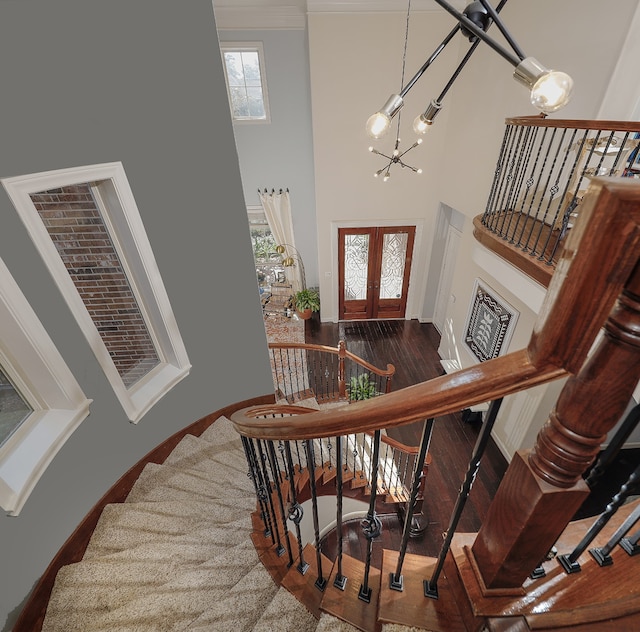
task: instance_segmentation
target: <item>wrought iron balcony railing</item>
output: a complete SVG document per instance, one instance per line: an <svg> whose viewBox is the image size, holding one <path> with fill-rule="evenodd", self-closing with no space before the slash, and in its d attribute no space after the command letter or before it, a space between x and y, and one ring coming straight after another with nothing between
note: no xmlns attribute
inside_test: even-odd
<svg viewBox="0 0 640 632"><path fill-rule="evenodd" d="M476 239L507 259L543 285L548 285L569 233L579 220L582 200L591 178L595 176L640 178L640 122L581 120L555 120L537 117L508 118L485 212L474 221Z"/></svg>

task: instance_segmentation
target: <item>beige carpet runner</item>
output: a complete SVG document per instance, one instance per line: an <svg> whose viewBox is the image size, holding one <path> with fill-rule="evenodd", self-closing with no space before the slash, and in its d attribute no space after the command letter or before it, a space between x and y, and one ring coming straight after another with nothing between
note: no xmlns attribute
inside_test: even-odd
<svg viewBox="0 0 640 632"><path fill-rule="evenodd" d="M162 465L148 464L135 484L125 503L106 505L82 561L63 567L58 573L42 629L46 632L281 632L352 632L357 628L324 613L317 621L295 597L275 584L259 560L250 538L252 528L250 514L256 507L255 494L239 438L226 418L220 418L200 437L186 436ZM408 631L404 626L384 626L384 632Z"/></svg>

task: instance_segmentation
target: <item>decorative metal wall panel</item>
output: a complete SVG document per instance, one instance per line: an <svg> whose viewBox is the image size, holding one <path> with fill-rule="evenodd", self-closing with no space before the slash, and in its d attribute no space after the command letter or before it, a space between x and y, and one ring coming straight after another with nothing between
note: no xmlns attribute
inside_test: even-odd
<svg viewBox="0 0 640 632"><path fill-rule="evenodd" d="M480 279L476 279L468 316L465 328L464 341L471 353L481 362L498 356L502 351L506 350L515 326L519 313L493 290L484 284Z"/></svg>

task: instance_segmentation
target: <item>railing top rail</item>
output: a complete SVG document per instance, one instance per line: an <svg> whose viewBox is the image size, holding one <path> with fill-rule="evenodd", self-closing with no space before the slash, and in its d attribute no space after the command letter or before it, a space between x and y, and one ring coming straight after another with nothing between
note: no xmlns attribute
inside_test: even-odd
<svg viewBox="0 0 640 632"><path fill-rule="evenodd" d="M340 355L341 351L340 347L332 347L324 345L300 343L286 343L275 342L267 344L269 349L301 349L317 351L336 355ZM392 377L395 373L395 366L388 363L386 369L382 369L375 366L344 348L343 357L347 358L379 376L384 377Z"/></svg>
<svg viewBox="0 0 640 632"><path fill-rule="evenodd" d="M640 121L626 121L581 119L552 119L539 116L523 116L521 117L513 117L505 119L505 125L522 126L545 127L567 129L585 129L607 131L640 132Z"/></svg>
<svg viewBox="0 0 640 632"><path fill-rule="evenodd" d="M571 233L550 285L527 348L477 365L375 398L327 411L321 411L299 418L256 420L245 417L233 419L237 431L244 435L274 439L301 439L323 437L395 427L418 420L453 413L470 406L502 397L575 373L581 368L596 337L637 264L640 250L640 183L630 178L597 178L592 180L582 204L583 220ZM632 292L640 298L640 288L631 288Z"/></svg>

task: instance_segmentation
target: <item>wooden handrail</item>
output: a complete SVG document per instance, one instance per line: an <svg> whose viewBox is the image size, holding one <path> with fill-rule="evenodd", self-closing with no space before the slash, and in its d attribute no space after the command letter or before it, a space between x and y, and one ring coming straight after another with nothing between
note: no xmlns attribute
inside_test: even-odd
<svg viewBox="0 0 640 632"><path fill-rule="evenodd" d="M512 117L505 119L505 125L524 126L531 126L555 128L582 129L586 129L598 131L640 132L640 122L634 121L592 120L557 119L545 118L542 116L523 116L521 117Z"/></svg>
<svg viewBox="0 0 640 632"><path fill-rule="evenodd" d="M260 420L235 417L233 421L239 434L270 439L302 439L335 436L350 432L362 432L395 427L426 418L440 416L549 382L576 372L583 364L597 334L629 277L638 258L640 235L638 217L640 213L640 184L631 179L613 178L594 178L582 203L582 222L571 233L551 283L527 348L429 381L392 392L383 397L353 403L347 407L318 412L299 418Z"/></svg>
<svg viewBox="0 0 640 632"><path fill-rule="evenodd" d="M297 343L283 343L277 342L268 344L268 349L301 349L314 351L318 351L335 355L340 356L340 347L333 347L315 344ZM395 366L388 363L386 369L381 369L373 365L344 348L344 357L349 359L370 371L382 377L392 377L395 373Z"/></svg>

